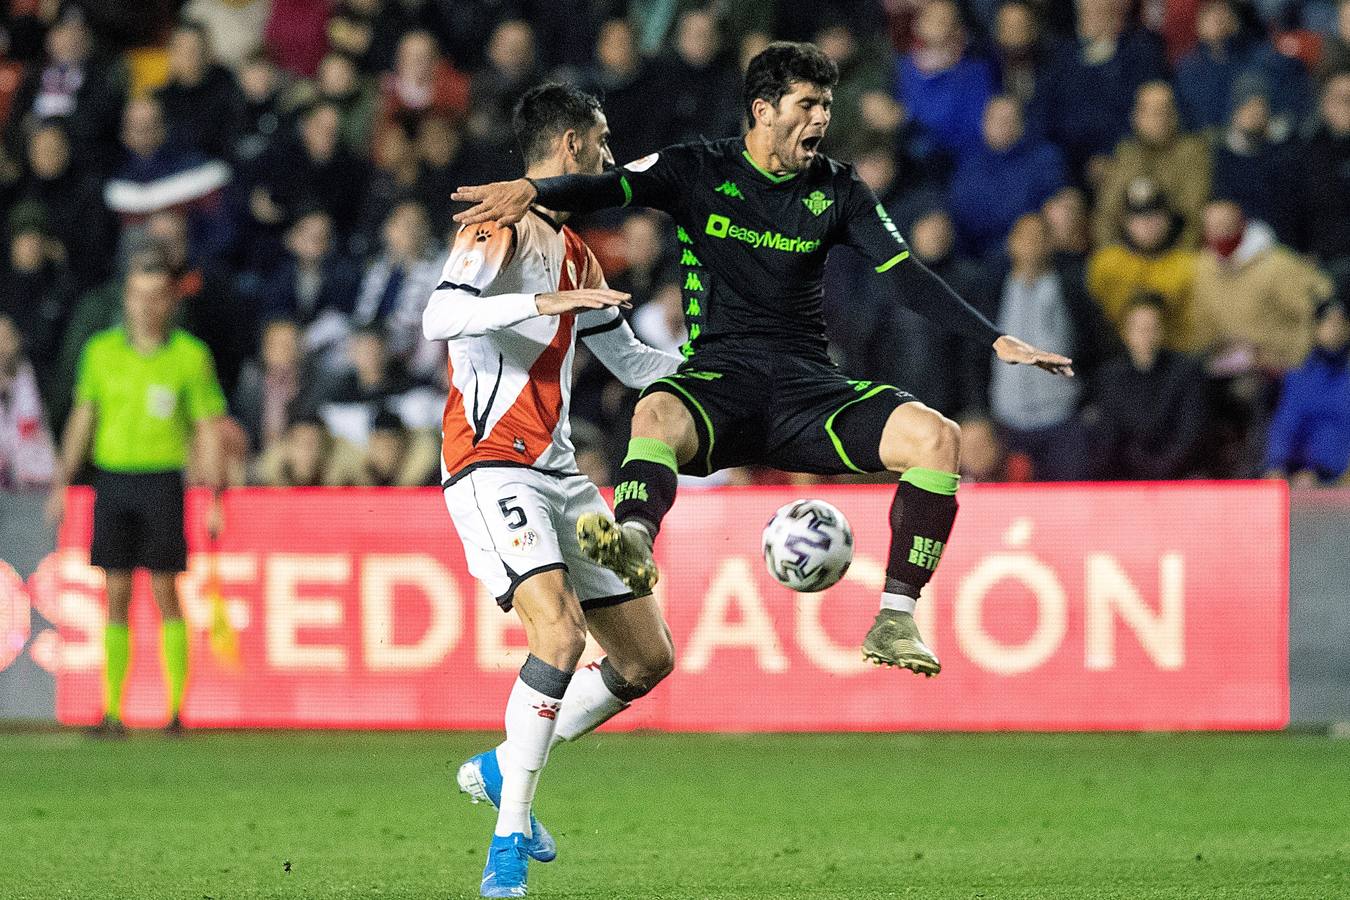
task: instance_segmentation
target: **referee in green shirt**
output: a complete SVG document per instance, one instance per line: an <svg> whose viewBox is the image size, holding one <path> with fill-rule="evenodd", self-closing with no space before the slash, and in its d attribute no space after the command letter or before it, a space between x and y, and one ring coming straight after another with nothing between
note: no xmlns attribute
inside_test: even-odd
<svg viewBox="0 0 1350 900"><path fill-rule="evenodd" d="M134 568L147 568L162 621L162 643L169 694L170 732L182 730L179 716L187 674L187 636L174 577L186 568L184 521L184 473L196 428L206 474L217 489L207 528L217 531L220 523L219 491L224 479L216 422L227 410L210 352L203 343L172 324L177 300L173 278L164 255L153 248L132 255L124 283L124 324L93 335L82 349L73 408L64 432L60 466L48 509L50 519L58 522L64 512L66 485L81 471L92 448L95 491L91 563L105 569L108 615L105 637L105 715L98 731L111 736L125 734L119 705L129 662L128 614Z"/></svg>

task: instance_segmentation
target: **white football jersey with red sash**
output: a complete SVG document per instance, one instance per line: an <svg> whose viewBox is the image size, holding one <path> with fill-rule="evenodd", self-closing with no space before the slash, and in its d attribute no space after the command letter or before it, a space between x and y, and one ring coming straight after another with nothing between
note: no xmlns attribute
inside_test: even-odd
<svg viewBox="0 0 1350 900"><path fill-rule="evenodd" d="M447 340L450 389L443 420L443 464L447 480L471 466L490 463L523 465L549 472L576 472L568 415L575 339L581 337L596 356L627 385L638 388L675 371L681 360L638 342L616 307L547 317L538 314L534 298L538 293L607 287L602 270L590 249L571 229L556 224L546 215L532 209L516 226L502 227L493 222L461 228L440 281L423 316L427 338Z"/></svg>

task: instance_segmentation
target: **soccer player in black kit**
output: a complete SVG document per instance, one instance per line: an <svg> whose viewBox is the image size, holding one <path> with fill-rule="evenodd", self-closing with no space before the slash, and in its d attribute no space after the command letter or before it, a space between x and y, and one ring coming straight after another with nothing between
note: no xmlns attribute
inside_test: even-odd
<svg viewBox="0 0 1350 900"><path fill-rule="evenodd" d="M935 675L940 661L923 641L912 616L916 600L940 560L957 512L959 427L894 386L847 378L827 357L823 315L823 270L828 250L839 243L854 247L889 278L901 303L956 332L991 346L1001 360L1072 376L1071 361L1003 334L914 257L878 199L850 167L816 152L828 126L837 66L812 44L775 42L750 61L743 95L750 128L745 137L674 146L602 174L511 181L459 189L452 198L476 204L454 217L460 223L515 223L534 205L581 213L617 206L640 205L668 212L678 224L688 338L680 371L647 387L635 409L629 449L617 479L614 522L597 514L577 522L582 550L614 571L637 593L648 592L657 578L651 545L675 498L678 472L700 475L754 463L807 474L895 471L901 480L891 508L892 539L880 610L862 645L863 655L874 663Z"/></svg>

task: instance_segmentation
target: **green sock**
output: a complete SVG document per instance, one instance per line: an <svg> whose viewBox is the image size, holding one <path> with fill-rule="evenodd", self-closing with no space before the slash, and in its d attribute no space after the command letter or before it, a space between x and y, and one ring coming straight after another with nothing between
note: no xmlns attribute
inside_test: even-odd
<svg viewBox="0 0 1350 900"><path fill-rule="evenodd" d="M104 678L106 715L120 720L122 692L129 663L129 633L127 623L108 623L105 627L105 663Z"/></svg>
<svg viewBox="0 0 1350 900"><path fill-rule="evenodd" d="M188 668L186 627L183 619L172 619L163 622L161 631L164 661L169 689L170 715L177 716L181 708Z"/></svg>

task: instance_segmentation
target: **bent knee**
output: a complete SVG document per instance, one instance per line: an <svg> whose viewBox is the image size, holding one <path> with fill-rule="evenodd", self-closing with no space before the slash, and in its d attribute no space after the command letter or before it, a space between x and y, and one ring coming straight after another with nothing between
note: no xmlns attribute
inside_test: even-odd
<svg viewBox="0 0 1350 900"><path fill-rule="evenodd" d="M658 439L675 449L693 438L693 421L682 402L673 395L664 391L657 391L642 398L635 409L632 421L632 436Z"/></svg>
<svg viewBox="0 0 1350 900"><path fill-rule="evenodd" d="M906 415L897 435L889 435L882 449L882 460L888 469L895 471L918 467L955 472L959 466L960 446L960 426L954 421L927 407L912 406L905 409Z"/></svg>
<svg viewBox="0 0 1350 900"><path fill-rule="evenodd" d="M626 658L615 658L611 653L611 662L624 680L644 694L650 691L674 671L675 663L674 647L668 641L661 646L652 648L639 655Z"/></svg>

